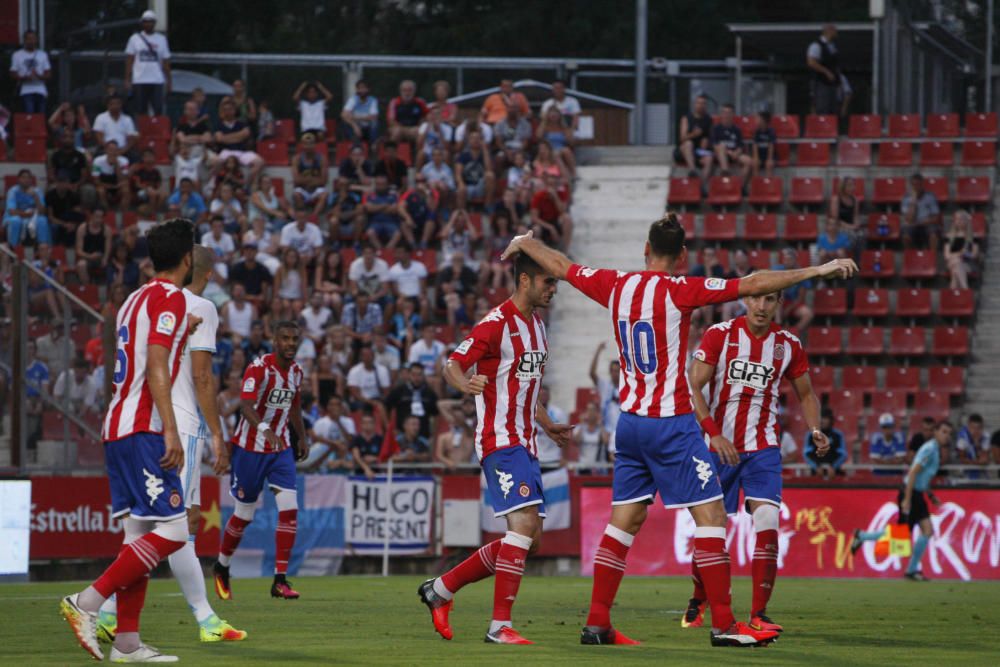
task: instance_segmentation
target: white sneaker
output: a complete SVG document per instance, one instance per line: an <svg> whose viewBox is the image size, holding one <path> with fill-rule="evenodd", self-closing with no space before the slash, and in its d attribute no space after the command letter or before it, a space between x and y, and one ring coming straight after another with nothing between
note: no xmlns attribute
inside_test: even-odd
<svg viewBox="0 0 1000 667"><path fill-rule="evenodd" d="M180 661L177 656L163 654L156 648L146 644L140 644L140 646L136 651L129 653L124 653L113 647L110 654L110 661L113 663L171 663Z"/></svg>
<svg viewBox="0 0 1000 667"><path fill-rule="evenodd" d="M80 646L98 660L103 660L104 656L99 644L97 636L98 614L84 611L77 605L79 594L73 594L62 599L60 606L60 612L70 626Z"/></svg>

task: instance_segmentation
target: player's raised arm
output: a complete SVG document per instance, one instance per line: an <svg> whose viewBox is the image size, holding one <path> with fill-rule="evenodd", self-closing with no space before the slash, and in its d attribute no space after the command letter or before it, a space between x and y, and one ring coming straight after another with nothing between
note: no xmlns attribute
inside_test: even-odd
<svg viewBox="0 0 1000 667"><path fill-rule="evenodd" d="M503 253L501 259L505 260L518 252L524 252L540 265L545 272L562 280L566 280L570 269L573 263L570 259L560 252L533 238L533 232L530 231L523 235L515 236Z"/></svg>
<svg viewBox="0 0 1000 667"><path fill-rule="evenodd" d="M836 259L823 265L785 270L768 270L756 272L739 280L739 297L756 296L778 292L807 280L823 278L834 278L847 279L858 273L858 267L852 259Z"/></svg>

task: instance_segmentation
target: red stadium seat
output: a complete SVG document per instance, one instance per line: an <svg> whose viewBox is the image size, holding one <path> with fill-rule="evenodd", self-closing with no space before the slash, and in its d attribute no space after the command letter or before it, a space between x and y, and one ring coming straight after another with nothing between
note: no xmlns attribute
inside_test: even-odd
<svg viewBox="0 0 1000 667"><path fill-rule="evenodd" d="M296 139L296 130L295 121L291 119L277 119L275 122L275 134L274 139L289 144L295 143Z"/></svg>
<svg viewBox="0 0 1000 667"><path fill-rule="evenodd" d="M877 384L876 367L872 366L847 366L842 369L842 380L841 385L843 389L864 393L871 393L877 389Z"/></svg>
<svg viewBox="0 0 1000 667"><path fill-rule="evenodd" d="M68 291L93 309L100 310L100 299L97 285L93 284L84 285L76 284L67 287Z"/></svg>
<svg viewBox="0 0 1000 667"><path fill-rule="evenodd" d="M872 202L876 204L892 204L899 205L906 193L907 186L906 179L901 177L874 178Z"/></svg>
<svg viewBox="0 0 1000 667"><path fill-rule="evenodd" d="M871 397L871 405L872 411L876 417L883 413L889 413L897 417L906 413L907 409L907 394L902 392L887 390L885 391L873 391Z"/></svg>
<svg viewBox="0 0 1000 667"><path fill-rule="evenodd" d="M45 163L47 158L46 145L46 141L44 138L25 136L16 136L14 143L14 161L18 162L39 163Z"/></svg>
<svg viewBox="0 0 1000 667"><path fill-rule="evenodd" d="M888 120L888 136L891 138L918 138L921 134L921 117L917 114L890 114Z"/></svg>
<svg viewBox="0 0 1000 667"><path fill-rule="evenodd" d="M964 394L966 381L965 376L965 369L957 366L930 366L928 369L929 380L928 385L934 391L956 395Z"/></svg>
<svg viewBox="0 0 1000 667"><path fill-rule="evenodd" d="M973 211L971 214L971 230L974 238L980 240L986 237L986 223L985 214L981 211Z"/></svg>
<svg viewBox="0 0 1000 667"><path fill-rule="evenodd" d="M895 311L896 315L903 317L927 317L931 315L933 311L932 306L931 291L928 289L901 289L897 291L897 303Z"/></svg>
<svg viewBox="0 0 1000 667"><path fill-rule="evenodd" d="M486 288L485 295L491 307L499 305L508 299L511 293L505 288Z"/></svg>
<svg viewBox="0 0 1000 667"><path fill-rule="evenodd" d="M757 125L755 116L751 115L738 115L734 117L734 123L739 129L744 140L749 140L755 132Z"/></svg>
<svg viewBox="0 0 1000 667"><path fill-rule="evenodd" d="M771 124L778 139L797 139L801 135L799 117L795 115L773 115Z"/></svg>
<svg viewBox="0 0 1000 667"><path fill-rule="evenodd" d="M972 316L975 311L975 294L973 289L955 289L950 288L939 291L939 301L938 314L944 317L965 317Z"/></svg>
<svg viewBox="0 0 1000 667"><path fill-rule="evenodd" d="M150 116L141 115L137 117L137 130L142 138L153 138L170 139L172 134L171 122L169 117L164 115Z"/></svg>
<svg viewBox="0 0 1000 667"><path fill-rule="evenodd" d="M847 415L851 414L858 415L863 411L863 400L864 396L862 392L849 389L842 389L831 392L827 400L828 407L833 410L835 414L842 414Z"/></svg>
<svg viewBox="0 0 1000 667"><path fill-rule="evenodd" d="M260 140L257 145L257 152L264 161L266 165L273 166L289 166L288 149L288 143L276 139Z"/></svg>
<svg viewBox="0 0 1000 667"><path fill-rule="evenodd" d="M838 316L847 314L847 294L845 288L824 288L816 291L814 295L813 308L814 313L818 316Z"/></svg>
<svg viewBox="0 0 1000 667"><path fill-rule="evenodd" d="M169 148L170 139L157 137L141 137L138 144L141 150L150 149L154 152L156 165L167 165L171 163Z"/></svg>
<svg viewBox="0 0 1000 667"><path fill-rule="evenodd" d="M848 340L846 350L848 354L863 356L884 354L884 332L882 327L850 327L848 330Z"/></svg>
<svg viewBox="0 0 1000 667"><path fill-rule="evenodd" d="M947 177L942 177L924 176L924 185L926 190L931 192L937 199L939 203L945 203L950 200L949 185Z"/></svg>
<svg viewBox="0 0 1000 667"><path fill-rule="evenodd" d="M336 164L339 165L344 160L349 157L349 154L356 142L346 140L337 142L336 146L335 159ZM366 158L369 158L369 145L365 142L360 142L360 145Z"/></svg>
<svg viewBox="0 0 1000 667"><path fill-rule="evenodd" d="M804 136L808 138L831 139L835 139L838 135L838 119L836 115L828 115L810 114L806 116L805 125L805 132Z"/></svg>
<svg viewBox="0 0 1000 667"><path fill-rule="evenodd" d="M732 213L710 213L705 215L703 222L703 228L702 239L710 241L734 240L737 235L737 225L736 214Z"/></svg>
<svg viewBox="0 0 1000 667"><path fill-rule="evenodd" d="M920 154L919 165L923 167L934 166L949 167L954 164L954 149L952 143L948 142L932 141L921 143L920 150Z"/></svg>
<svg viewBox="0 0 1000 667"><path fill-rule="evenodd" d="M734 177L724 176L715 176L710 179L709 185L708 204L715 206L740 205L742 199L742 185L740 179Z"/></svg>
<svg viewBox="0 0 1000 667"><path fill-rule="evenodd" d="M920 385L920 368L911 366L890 366L885 369L886 371L885 385L887 389L900 392L913 393L919 389Z"/></svg>
<svg viewBox="0 0 1000 667"><path fill-rule="evenodd" d="M36 113L15 113L13 117L13 128L15 136L39 138L43 139L47 138L47 120L44 114Z"/></svg>
<svg viewBox="0 0 1000 667"><path fill-rule="evenodd" d="M757 176L751 180L749 192L748 202L753 205L780 205L783 200L783 180L777 177Z"/></svg>
<svg viewBox="0 0 1000 667"><path fill-rule="evenodd" d="M777 215L773 213L748 213L745 218L743 238L750 241L771 241L778 239L777 226Z"/></svg>
<svg viewBox="0 0 1000 667"><path fill-rule="evenodd" d="M815 241L818 235L817 218L816 214L808 213L803 214L789 214L785 218L784 232L782 236L783 240L790 241Z"/></svg>
<svg viewBox="0 0 1000 667"><path fill-rule="evenodd" d="M932 252L925 250L917 250L909 249L903 251L903 264L901 273L902 277L909 279L921 279L934 278L937 274L937 258Z"/></svg>
<svg viewBox="0 0 1000 667"><path fill-rule="evenodd" d="M575 412L583 413L589 403L600 400L596 390L590 387L579 387L576 391L576 395Z"/></svg>
<svg viewBox="0 0 1000 667"><path fill-rule="evenodd" d="M397 157L405 163L408 167L412 165L413 161L412 160L411 146L409 142L404 141L397 144ZM384 143L379 143L378 158L380 160L384 158Z"/></svg>
<svg viewBox="0 0 1000 667"><path fill-rule="evenodd" d="M894 241L899 239L901 226L900 217L897 213L888 212L886 213L870 213L868 219L868 230L867 239L875 241Z"/></svg>
<svg viewBox="0 0 1000 667"><path fill-rule="evenodd" d="M859 266L861 277L874 279L883 278L887 278L895 275L895 252L876 250L864 250L861 255Z"/></svg>
<svg viewBox="0 0 1000 667"><path fill-rule="evenodd" d="M789 202L793 204L821 204L825 202L824 189L824 183L822 178L808 177L792 177L789 196Z"/></svg>
<svg viewBox="0 0 1000 667"><path fill-rule="evenodd" d="M961 161L961 166L979 166L984 167L996 165L996 142L992 141L968 141L962 144Z"/></svg>
<svg viewBox="0 0 1000 667"><path fill-rule="evenodd" d="M814 390L818 394L828 394L834 390L834 368L831 366L820 366L812 365L809 372L810 380Z"/></svg>
<svg viewBox="0 0 1000 667"><path fill-rule="evenodd" d="M995 138L998 134L998 117L996 112L988 113L967 113L965 117L965 129L964 133L966 137L988 137Z"/></svg>
<svg viewBox="0 0 1000 667"><path fill-rule="evenodd" d="M991 186L989 177L964 176L957 179L956 194L954 201L960 204L988 204L991 199Z"/></svg>
<svg viewBox="0 0 1000 667"><path fill-rule="evenodd" d="M923 417L931 416L936 420L943 420L949 418L950 408L950 395L944 392L930 391L921 391L916 393L914 403L913 411Z"/></svg>
<svg viewBox="0 0 1000 667"><path fill-rule="evenodd" d="M330 118L325 118L325 140L329 142L336 139L337 123L336 119Z"/></svg>
<svg viewBox="0 0 1000 667"><path fill-rule="evenodd" d="M882 133L882 120L880 115L876 114L852 114L849 119L848 136L855 139L876 139L881 137Z"/></svg>
<svg viewBox="0 0 1000 667"><path fill-rule="evenodd" d="M924 328L897 327L893 327L890 332L890 349L894 355L923 356L927 351L925 332Z"/></svg>
<svg viewBox="0 0 1000 667"><path fill-rule="evenodd" d="M746 250L750 266L754 268L767 268L772 266L771 251L769 250L755 249Z"/></svg>
<svg viewBox="0 0 1000 667"><path fill-rule="evenodd" d="M852 166L867 167L871 165L871 143L862 143L851 140L843 140L838 145L838 155L837 164L840 166Z"/></svg>
<svg viewBox="0 0 1000 667"><path fill-rule="evenodd" d="M877 166L888 167L908 167L912 164L913 158L913 143L902 143L893 141L879 144Z"/></svg>
<svg viewBox="0 0 1000 667"><path fill-rule="evenodd" d="M271 174L271 179L275 194L280 197L283 197L285 192L285 183L284 179Z"/></svg>
<svg viewBox="0 0 1000 667"><path fill-rule="evenodd" d="M960 135L959 122L959 115L956 113L945 113L941 114L929 114L926 119L926 135L929 137L957 137Z"/></svg>
<svg viewBox="0 0 1000 667"><path fill-rule="evenodd" d="M933 336L932 353L936 356L964 356L968 354L969 350L969 330L965 327L935 327L933 331Z"/></svg>
<svg viewBox="0 0 1000 667"><path fill-rule="evenodd" d="M791 147L789 143L780 142L775 144L775 164L779 167L787 167L790 163L790 159Z"/></svg>
<svg viewBox="0 0 1000 667"><path fill-rule="evenodd" d="M883 317L888 315L890 306L889 301L889 293L887 289L883 288L862 288L855 291L854 298L854 306L852 310L853 314L859 317Z"/></svg>
<svg viewBox="0 0 1000 667"><path fill-rule="evenodd" d="M667 200L669 205L673 206L680 205L696 205L701 203L701 184L700 179L688 177L670 178L668 195Z"/></svg>
<svg viewBox="0 0 1000 667"><path fill-rule="evenodd" d="M678 213L677 215L679 223L684 230L687 237L690 238L695 235L696 227L696 214L692 213Z"/></svg>
<svg viewBox="0 0 1000 667"><path fill-rule="evenodd" d="M855 186L854 189L854 193L858 200L863 202L866 197L866 183L864 179L860 177L854 177ZM839 191L841 179L839 177L835 177L832 182L832 192L837 192Z"/></svg>
<svg viewBox="0 0 1000 667"><path fill-rule="evenodd" d="M797 149L796 162L799 166L807 166L824 167L830 165L830 144L826 143L806 142L798 145Z"/></svg>
<svg viewBox="0 0 1000 667"><path fill-rule="evenodd" d="M808 330L808 343L807 348L810 353L816 355L839 355L843 351L842 336L842 329L839 327L815 327Z"/></svg>

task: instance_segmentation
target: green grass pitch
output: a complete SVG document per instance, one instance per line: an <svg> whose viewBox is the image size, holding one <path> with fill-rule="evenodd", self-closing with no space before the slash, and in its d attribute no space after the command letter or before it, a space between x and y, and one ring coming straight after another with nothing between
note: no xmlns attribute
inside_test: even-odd
<svg viewBox="0 0 1000 667"><path fill-rule="evenodd" d="M760 649L710 648L706 629L682 630L678 621L690 592L689 580L678 578L625 578L612 616L617 626L645 644L638 647L581 646L578 642L590 595L590 579L574 577L525 577L514 612L515 627L538 645L525 647L486 645L482 639L490 617L493 586L489 580L469 586L458 595L452 617L456 638L448 643L434 634L428 614L415 594L420 578L399 576L386 579L370 577L292 578L303 598L295 602L269 599L269 579L233 580L235 599L227 603L216 600L210 586L211 602L220 615L250 633L247 641L236 644L200 644L193 620L174 581L162 578L152 581L142 622L143 639L165 651L179 655L182 664L213 666L355 664L417 665L422 664L544 665L561 664L695 664L828 665L1000 665L1000 643L994 635L1000 627L1000 581L983 583L780 579L768 613L787 630L775 645ZM94 662L79 648L58 612L59 596L81 589L80 583L0 584L0 665L86 665ZM735 579L734 607L742 617L749 602L749 580Z"/></svg>

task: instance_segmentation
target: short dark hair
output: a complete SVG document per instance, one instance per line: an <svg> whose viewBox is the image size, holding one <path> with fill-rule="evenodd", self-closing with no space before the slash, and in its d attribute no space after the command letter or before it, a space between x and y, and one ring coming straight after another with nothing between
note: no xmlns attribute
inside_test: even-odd
<svg viewBox="0 0 1000 667"><path fill-rule="evenodd" d="M829 407L824 407L821 412L821 418L825 419L829 419L832 421L834 418L834 414L833 410Z"/></svg>
<svg viewBox="0 0 1000 667"><path fill-rule="evenodd" d="M192 253L194 245L194 226L191 221L183 218L174 218L152 228L148 233L147 238L150 259L156 272L169 271L178 267L186 256Z"/></svg>
<svg viewBox="0 0 1000 667"><path fill-rule="evenodd" d="M420 369L421 371L425 371L423 364L422 364L418 362L413 362L415 363L410 363L408 367L408 370Z"/></svg>
<svg viewBox="0 0 1000 667"><path fill-rule="evenodd" d="M933 417L929 416L925 416L922 421L925 425L929 424L933 424L935 423L935 419Z"/></svg>
<svg viewBox="0 0 1000 667"><path fill-rule="evenodd" d="M520 252L515 256L514 263L514 271L515 281L518 282L521 274L528 274L529 280L533 280L536 276L544 273L542 267L533 259L524 252Z"/></svg>
<svg viewBox="0 0 1000 667"><path fill-rule="evenodd" d="M949 420L942 420L935 423L935 431L945 426L953 430L954 430L954 427Z"/></svg>
<svg viewBox="0 0 1000 667"><path fill-rule="evenodd" d="M984 422L983 418L980 414L976 413L969 414L968 421L970 423L976 423L982 425Z"/></svg>
<svg viewBox="0 0 1000 667"><path fill-rule="evenodd" d="M368 86L368 84L366 80L362 79L358 79L355 84L355 88L362 85Z"/></svg>
<svg viewBox="0 0 1000 667"><path fill-rule="evenodd" d="M731 103L725 103L721 105L722 110L723 109L729 109L735 111L735 106Z"/></svg>
<svg viewBox="0 0 1000 667"><path fill-rule="evenodd" d="M389 139L391 140L386 140L382 146L386 149L391 148L395 148L394 149L398 147L398 143L394 140Z"/></svg>
<svg viewBox="0 0 1000 667"><path fill-rule="evenodd" d="M661 218L651 224L648 235L648 240L653 254L662 257L675 258L679 256L684 247L685 237L685 232L674 212L669 212Z"/></svg>
<svg viewBox="0 0 1000 667"><path fill-rule="evenodd" d="M566 80L561 78L556 78L552 80L552 85L558 84L567 85Z"/></svg>
<svg viewBox="0 0 1000 667"><path fill-rule="evenodd" d="M291 320L281 320L276 323L274 329L276 334L280 331L284 329L292 329L299 330L301 329L300 325L296 322Z"/></svg>
<svg viewBox="0 0 1000 667"><path fill-rule="evenodd" d="M766 110L758 113L760 117L765 123L769 124L772 119L772 113Z"/></svg>
<svg viewBox="0 0 1000 667"><path fill-rule="evenodd" d="M108 95L105 100L105 104L107 104L114 100L119 100L117 101L123 102L122 96L116 92L115 92Z"/></svg>
<svg viewBox="0 0 1000 667"><path fill-rule="evenodd" d="M26 168L23 168L18 171L17 176L19 179L22 175L27 174L30 176L34 175L33 174L31 170Z"/></svg>

